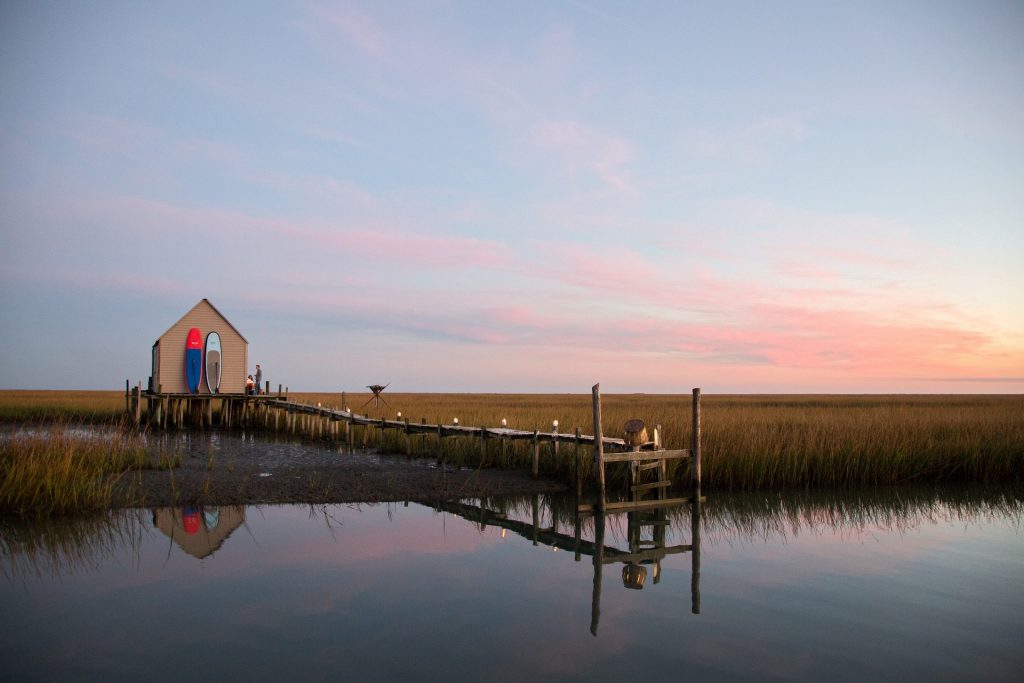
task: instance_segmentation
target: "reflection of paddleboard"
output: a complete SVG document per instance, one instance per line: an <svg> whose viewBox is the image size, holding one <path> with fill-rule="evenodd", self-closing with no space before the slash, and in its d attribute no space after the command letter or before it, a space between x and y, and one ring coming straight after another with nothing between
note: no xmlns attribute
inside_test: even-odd
<svg viewBox="0 0 1024 683"><path fill-rule="evenodd" d="M207 531L212 531L219 525L219 508L213 507L204 509L203 514L203 524Z"/></svg>
<svg viewBox="0 0 1024 683"><path fill-rule="evenodd" d="M198 390L202 376L202 339L200 330L197 328L191 328L188 333L186 342L185 365L187 385L189 392L195 394Z"/></svg>
<svg viewBox="0 0 1024 683"><path fill-rule="evenodd" d="M221 376L221 341L218 333L214 332L210 332L206 337L205 348L205 373L207 386L211 394L218 393Z"/></svg>
<svg viewBox="0 0 1024 683"><path fill-rule="evenodd" d="M188 534L196 534L200 529L200 520L201 516L199 510L187 506L182 509L182 518L184 530Z"/></svg>

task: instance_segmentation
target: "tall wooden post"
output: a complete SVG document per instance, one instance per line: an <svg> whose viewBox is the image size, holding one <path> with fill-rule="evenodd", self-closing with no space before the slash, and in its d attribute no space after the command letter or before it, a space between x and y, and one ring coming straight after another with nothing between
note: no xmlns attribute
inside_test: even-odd
<svg viewBox="0 0 1024 683"><path fill-rule="evenodd" d="M693 422L692 429L692 442L691 447L692 451L691 482L693 489L693 494L695 498L699 498L701 485L701 445L700 422L700 408L701 388L694 388L692 391L692 418Z"/></svg>
<svg viewBox="0 0 1024 683"><path fill-rule="evenodd" d="M535 430L533 437L533 447L532 470L532 478L536 479L539 475L539 452L540 448L539 441L539 431Z"/></svg>
<svg viewBox="0 0 1024 683"><path fill-rule="evenodd" d="M581 437L581 429L577 426L575 430L574 449L574 462L575 470L576 492L576 503L578 508L580 498L582 493L581 465L580 462L579 449Z"/></svg>
<svg viewBox="0 0 1024 683"><path fill-rule="evenodd" d="M600 510L604 511L606 492L605 475L605 471L603 459L603 440L600 395L600 386L598 382L592 388L593 404L595 468L599 486L599 497L598 506Z"/></svg>

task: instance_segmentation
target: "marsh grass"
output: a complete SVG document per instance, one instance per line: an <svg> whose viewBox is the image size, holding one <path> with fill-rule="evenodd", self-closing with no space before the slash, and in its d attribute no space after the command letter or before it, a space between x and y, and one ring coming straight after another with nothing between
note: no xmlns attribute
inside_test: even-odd
<svg viewBox="0 0 1024 683"><path fill-rule="evenodd" d="M703 484L722 490L794 487L842 487L949 481L1003 482L1024 480L1024 395L704 395L702 406ZM364 415L394 418L399 411L412 422L451 424L456 416L462 425L495 427L505 418L511 428L549 432L556 418L562 433L593 433L590 394L434 394L384 393L390 405L374 411L368 393L351 393L346 396L348 407ZM44 392L0 391L0 420L80 419L95 422L121 415L125 406L123 392ZM662 427L666 448L689 448L691 427L691 395L605 394L603 398L604 434L621 438L624 421L635 417ZM486 458L482 461L477 439L445 438L439 455L436 435L411 436L414 455L440 456L451 466L529 468L532 461L532 443L488 441ZM541 473L571 482L574 476L573 445L562 443L556 459L549 444L541 444ZM407 441L401 433L370 428L368 444L385 452L405 453ZM292 400L344 409L340 393L291 393ZM670 474L679 485L689 480L688 462L671 464ZM624 465L608 468L611 485L624 484L628 473ZM591 448L579 448L582 476L591 477ZM363 428L359 427L354 442L361 444ZM164 465L173 468L173 456Z"/></svg>
<svg viewBox="0 0 1024 683"><path fill-rule="evenodd" d="M182 454L159 449L155 452L145 441L144 435L121 423L115 423L101 429L83 427L61 420L14 430L0 437L0 511L19 516L64 514L106 509L110 505L115 487L121 478L144 469L171 470L181 464Z"/></svg>
<svg viewBox="0 0 1024 683"><path fill-rule="evenodd" d="M871 486L916 482L966 481L997 482L1024 480L1024 395L873 395L729 396L704 395L702 402L702 473L704 486L733 490L762 488ZM498 426L504 417L511 428L549 432L556 418L561 432L572 433L578 425L585 434L593 433L590 395L400 394L386 395L391 407L377 413L367 406L366 414L393 418L398 410L412 422L452 424L453 417L466 426ZM642 418L648 426L662 424L666 448L689 448L691 436L691 395L603 395L602 404L605 436L622 437L622 426L629 418ZM504 458L497 440L488 441L487 465L530 467L533 446L527 442L506 443ZM472 466L480 464L479 440L445 438L442 455L453 465ZM542 472L571 482L573 475L572 445L562 443L559 458L552 457L550 444L541 445ZM391 430L381 442L380 429L371 429L370 444L388 452L405 452L404 436ZM341 407L339 394L292 394L295 400ZM432 456L437 454L436 436L413 436L414 453L425 447ZM689 462L674 463L669 472L678 484L689 479ZM610 467L609 480L618 486L628 477L625 466ZM582 474L591 476L591 448L580 447ZM348 406L358 412L370 394L348 394Z"/></svg>
<svg viewBox="0 0 1024 683"><path fill-rule="evenodd" d="M51 421L60 419L64 421L106 424L119 420L125 412L125 399L123 391L44 391L6 390L0 392L0 422L13 422L21 424L40 421Z"/></svg>

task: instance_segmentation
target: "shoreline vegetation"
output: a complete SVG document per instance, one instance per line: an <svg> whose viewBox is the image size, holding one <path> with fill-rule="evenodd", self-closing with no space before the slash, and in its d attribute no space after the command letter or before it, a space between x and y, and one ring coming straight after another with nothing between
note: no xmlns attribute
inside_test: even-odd
<svg viewBox="0 0 1024 683"><path fill-rule="evenodd" d="M705 490L840 488L940 482L1019 483L1024 481L1024 395L706 395L702 403L702 477ZM0 422L20 427L0 440L0 511L18 514L54 514L108 507L130 477L163 477L172 490L181 455L153 451L137 431L121 422L126 400L121 391L0 391ZM386 394L388 405L374 409L369 392L343 394L292 392L290 400L354 410L375 417L395 417L399 410L408 420L496 427L504 418L511 428L551 431L555 419L561 432L592 431L589 394ZM690 395L607 394L602 397L606 436L620 436L625 420L639 417L650 427L662 424L665 448L688 448L691 428ZM480 469L480 447L470 440L445 439L444 456L449 465ZM542 454L542 475L571 485L574 471L572 446L563 444L559 455ZM528 469L532 454L523 443L490 452L488 467ZM381 441L379 433L372 433L369 445L384 453L406 452L399 434ZM427 457L436 457L436 444L423 437L413 451ZM674 463L671 474L676 482L688 481L688 463ZM590 448L581 447L582 476L590 475ZM75 424L103 425L106 436L75 428ZM367 500L384 500L379 491L366 491ZM612 484L624 482L625 471L612 475Z"/></svg>

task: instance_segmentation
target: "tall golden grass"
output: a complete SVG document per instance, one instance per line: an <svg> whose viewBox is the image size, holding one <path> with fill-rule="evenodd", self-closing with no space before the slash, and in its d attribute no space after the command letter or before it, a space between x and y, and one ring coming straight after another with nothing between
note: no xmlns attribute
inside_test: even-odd
<svg viewBox="0 0 1024 683"><path fill-rule="evenodd" d="M704 395L702 405L703 485L724 489L863 486L920 481L968 481L995 482L1024 480L1024 395L744 395ZM375 409L369 392L346 394L344 404L359 413L392 418L399 412L412 422L451 424L456 417L462 425L497 427L504 418L511 428L549 432L557 418L560 432L572 433L577 426L587 435L593 432L590 394L480 394L384 393L388 404ZM691 436L691 395L603 395L604 435L622 437L622 426L628 418L641 418L650 426L662 424L666 448L688 448ZM124 406L123 392L7 392L0 392L0 420L44 418L55 415L93 419L122 413ZM488 446L487 465L529 467L533 448L527 443L506 444L504 457L493 439ZM559 458L552 457L548 444L542 448L542 472L571 481L574 475L573 448L562 443ZM443 456L451 462L471 466L479 464L480 446L469 439L445 439ZM344 409L341 393L292 393L290 399ZM380 443L378 430L371 430L371 444L386 451L405 452L403 436L391 430ZM414 437L414 450L436 451L436 442L429 437ZM676 482L688 481L688 463L678 463L670 470ZM583 476L590 476L590 449L581 448ZM625 468L617 466L610 476L613 481L625 480Z"/></svg>
<svg viewBox="0 0 1024 683"><path fill-rule="evenodd" d="M107 423L118 420L125 412L125 399L123 391L5 390L0 392L0 422L27 422L59 419L97 423Z"/></svg>
<svg viewBox="0 0 1024 683"><path fill-rule="evenodd" d="M1024 396L1014 395L705 395L702 400L702 478L704 485L727 489L775 488L795 486L834 487L893 484L914 481L1021 481L1024 477ZM398 411L412 422L451 424L455 417L465 426L497 426L504 417L511 428L551 432L553 419L559 421L558 431L572 433L577 426L586 434L593 433L591 395L385 394L389 405L374 409L370 393L346 394L347 405L358 412L392 418ZM690 447L692 419L691 395L603 395L602 406L605 436L621 437L623 423L634 417L663 427L664 443L670 449ZM571 448L561 445L561 458L542 457L544 472L568 478L572 476ZM479 445L467 443L446 447L453 458L470 463L479 457ZM341 407L341 394L293 394L295 400ZM509 452L510 466L528 466L533 450L521 442ZM688 480L688 463L683 463L672 470L677 482ZM402 447L397 438L381 445L396 451ZM589 475L589 451L584 458L584 474ZM620 482L625 476L624 465L614 476Z"/></svg>
<svg viewBox="0 0 1024 683"><path fill-rule="evenodd" d="M116 424L104 429L83 429L60 419L40 426L13 431L0 436L0 512L22 516L65 514L106 509L110 506L118 480L133 471L155 468L168 469L180 463L180 455L170 456L164 451L153 453L138 432L121 424Z"/></svg>

